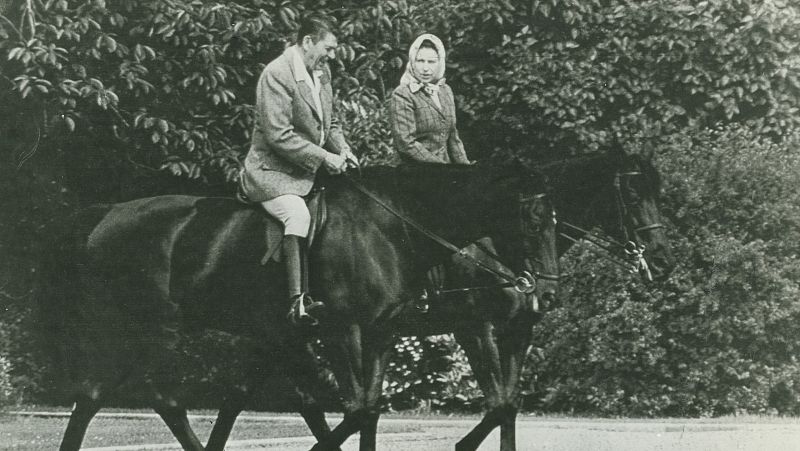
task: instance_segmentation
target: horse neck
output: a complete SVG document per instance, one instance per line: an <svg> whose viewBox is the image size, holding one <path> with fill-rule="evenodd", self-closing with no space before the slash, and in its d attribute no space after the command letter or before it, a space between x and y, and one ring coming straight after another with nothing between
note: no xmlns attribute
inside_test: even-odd
<svg viewBox="0 0 800 451"><path fill-rule="evenodd" d="M550 178L557 197L556 209L558 213L559 220L572 223L583 228L602 227L609 233L617 234L617 230L612 230L618 221L618 212L613 195L613 187L614 175L618 169L611 159L605 153L596 156L582 157L550 165L542 169Z"/></svg>
<svg viewBox="0 0 800 451"><path fill-rule="evenodd" d="M490 169L485 172L475 168L454 167L449 165L422 165L390 171L379 171L373 176L364 180L365 185L401 213L431 232L457 245L473 241L492 232L493 218L500 216L507 216L510 210L506 207L512 194L506 185L493 183L497 173Z"/></svg>

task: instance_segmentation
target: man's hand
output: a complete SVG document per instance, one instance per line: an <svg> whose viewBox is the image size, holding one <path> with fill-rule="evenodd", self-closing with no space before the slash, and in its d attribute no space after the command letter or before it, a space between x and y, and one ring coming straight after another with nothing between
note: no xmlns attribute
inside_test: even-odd
<svg viewBox="0 0 800 451"><path fill-rule="evenodd" d="M344 156L328 152L323 161L323 165L327 171L331 174L340 174L345 171L346 167L346 161Z"/></svg>
<svg viewBox="0 0 800 451"><path fill-rule="evenodd" d="M357 157L354 155L350 149L346 149L342 154L346 162L347 167L360 168L360 164Z"/></svg>

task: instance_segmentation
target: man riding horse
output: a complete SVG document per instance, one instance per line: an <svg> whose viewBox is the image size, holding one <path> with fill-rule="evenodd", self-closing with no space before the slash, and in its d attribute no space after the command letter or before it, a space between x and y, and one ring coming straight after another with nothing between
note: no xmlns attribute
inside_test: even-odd
<svg viewBox="0 0 800 451"><path fill-rule="evenodd" d="M260 203L266 211L284 225L284 236L282 242L291 305L288 316L291 322L317 322L306 311L322 305L312 301L305 291L307 265L305 253L305 239L309 234L310 220L309 210L303 198L311 191L317 170L323 166L330 174L339 174L345 171L348 164L359 165L345 140L340 127L333 114L331 78L327 60L334 58L337 40L330 22L320 17L308 17L301 21L295 44L266 66L260 77L257 87L255 123L252 140L240 177L242 191L250 201Z"/></svg>

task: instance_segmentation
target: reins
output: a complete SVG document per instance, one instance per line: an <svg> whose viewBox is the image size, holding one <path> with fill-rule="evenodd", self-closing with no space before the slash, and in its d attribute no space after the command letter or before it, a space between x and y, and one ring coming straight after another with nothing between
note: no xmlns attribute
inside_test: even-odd
<svg viewBox="0 0 800 451"><path fill-rule="evenodd" d="M358 181L345 174L345 178L353 187L402 221L406 224L441 246L462 257L478 268L506 281L495 285L478 287L472 287L449 290L437 290L436 295L451 292L461 292L502 287L512 287L519 292L529 294L534 291L536 278L551 279L556 276L534 272L523 271L521 276L512 276L495 269L467 253L465 249L460 248L430 230L420 223L398 211L375 194ZM498 264L507 267L498 256L476 243L477 247ZM542 193L524 198L520 197L521 202L543 198L546 194Z"/></svg>
<svg viewBox="0 0 800 451"><path fill-rule="evenodd" d="M628 215L628 208L622 194L620 178L625 177L642 175L641 171L615 172L613 185L615 190L615 198L618 214L618 222L627 243L623 244L607 236L600 236L582 228L563 221L559 223L580 233L580 237L576 238L560 231L559 235L577 244L582 239L605 251L601 256L607 260L631 272L643 272L649 280L652 280L652 275L649 269L649 265L644 257L645 246L636 242L636 235L640 232L666 227L660 223L651 224L633 229L634 236L632 240L626 226Z"/></svg>

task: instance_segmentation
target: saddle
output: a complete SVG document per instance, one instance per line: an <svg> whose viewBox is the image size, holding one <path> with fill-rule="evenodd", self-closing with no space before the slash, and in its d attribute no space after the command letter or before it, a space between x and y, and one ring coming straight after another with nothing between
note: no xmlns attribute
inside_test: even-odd
<svg viewBox="0 0 800 451"><path fill-rule="evenodd" d="M316 236L323 228L327 220L327 211L325 199L325 185L315 185L309 193L309 194L303 197L308 207L311 218L309 233L306 241L306 245L309 250ZM266 250L264 255L261 260L261 264L265 265L271 260L278 262L282 260L281 245L284 235L283 225L277 220L264 212L265 220L265 238ZM255 203L249 200L243 191L240 183L236 196L237 200L248 205L255 205Z"/></svg>

